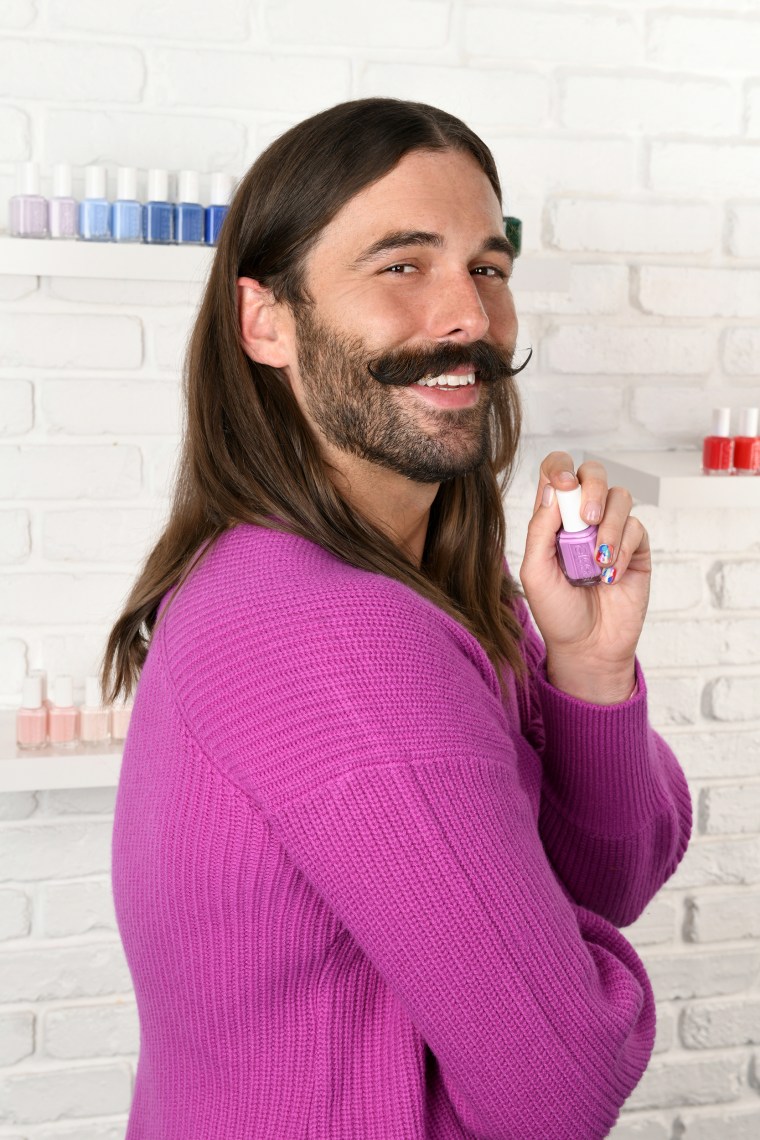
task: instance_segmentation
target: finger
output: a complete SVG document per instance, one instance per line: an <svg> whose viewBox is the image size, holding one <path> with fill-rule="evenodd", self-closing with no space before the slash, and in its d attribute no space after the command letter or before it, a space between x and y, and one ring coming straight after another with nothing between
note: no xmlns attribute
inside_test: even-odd
<svg viewBox="0 0 760 1140"><path fill-rule="evenodd" d="M609 585L619 582L628 569L644 571L649 571L651 567L649 540L647 533L642 523L633 516L629 516L623 529L615 564L605 567L602 574L602 583Z"/></svg>
<svg viewBox="0 0 760 1140"><path fill-rule="evenodd" d="M620 487L612 487L607 494L605 512L598 528L597 541L596 560L602 567L607 568L617 564L619 557L624 528L629 517L633 501L627 489Z"/></svg>
<svg viewBox="0 0 760 1140"><path fill-rule="evenodd" d="M521 578L525 581L525 577L533 573L546 575L548 563L557 567L556 554L556 536L561 524L561 518L557 498L552 485L548 480L544 480L542 492L527 528L524 557L521 570Z"/></svg>
<svg viewBox="0 0 760 1140"><path fill-rule="evenodd" d="M590 525L597 525L604 516L608 491L607 473L602 463L590 459L581 464L576 473L582 488L582 495L580 511L581 517Z"/></svg>
<svg viewBox="0 0 760 1140"><path fill-rule="evenodd" d="M561 451L555 451L548 454L541 463L539 474L539 480L536 497L534 503L534 514L540 507L544 489L548 483L561 490L570 490L576 485L574 461L569 453ZM563 474L566 478L560 478Z"/></svg>

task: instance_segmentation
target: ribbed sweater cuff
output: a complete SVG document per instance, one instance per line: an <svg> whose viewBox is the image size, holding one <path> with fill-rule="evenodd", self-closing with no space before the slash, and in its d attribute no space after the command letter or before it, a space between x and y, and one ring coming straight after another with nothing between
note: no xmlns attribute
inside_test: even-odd
<svg viewBox="0 0 760 1140"><path fill-rule="evenodd" d="M583 829L597 835L614 834L619 836L637 831L668 805L654 735L648 723L646 683L639 662L635 662L636 688L632 698L619 704L599 705L577 699L555 688L546 678L545 659L538 671L537 684L542 708L545 731L544 774L552 797L564 816Z"/></svg>

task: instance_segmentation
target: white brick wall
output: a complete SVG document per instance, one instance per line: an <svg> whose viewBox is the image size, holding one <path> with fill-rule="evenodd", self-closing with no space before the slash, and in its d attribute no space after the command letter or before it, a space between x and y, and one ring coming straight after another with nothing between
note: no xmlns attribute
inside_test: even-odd
<svg viewBox="0 0 760 1140"><path fill-rule="evenodd" d="M696 445L714 404L760 404L760 0L392 0L382 5L365 0L228 0L151 3L146 0L0 0L0 228L18 160L121 163L241 173L271 139L300 118L342 99L380 93L438 103L478 128L497 154L510 210L525 220L525 249L570 261L567 293L520 293L519 261L514 281L522 346L534 345L534 362L520 380L526 412L523 464L507 497L510 562L518 570L537 460L547 451ZM614 1131L615 1140L752 1140L760 1134L760 588L760 512L638 507L650 534L656 562L648 624L640 645L654 719L685 765L695 806L695 835L683 866L628 933L650 968L660 1011L655 1057ZM4 276L0 271L0 705L13 706L28 667L83 676L95 669L111 621L165 515L178 444L179 370L199 290L187 284ZM113 790L0 794L0 1140L123 1140L137 1049L137 1022L131 985L114 921L108 877Z"/></svg>

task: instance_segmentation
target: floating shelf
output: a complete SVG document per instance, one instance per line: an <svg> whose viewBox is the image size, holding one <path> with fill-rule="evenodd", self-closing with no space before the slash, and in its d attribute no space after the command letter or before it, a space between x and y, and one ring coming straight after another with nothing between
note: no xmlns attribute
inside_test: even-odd
<svg viewBox="0 0 760 1140"><path fill-rule="evenodd" d="M626 486L637 502L669 508L760 508L760 477L731 476L725 477L704 476L701 471L701 450L616 452L614 456L595 452L586 452L583 458L597 460L604 464L610 483Z"/></svg>
<svg viewBox="0 0 760 1140"><path fill-rule="evenodd" d="M0 274L173 281L204 282L213 259L214 247L179 245L148 245L140 243L102 243L71 240L29 239L0 235ZM517 258L514 271L514 291L567 292L570 278L570 264L562 259L529 255Z"/></svg>
<svg viewBox="0 0 760 1140"><path fill-rule="evenodd" d="M39 750L22 750L17 747L15 737L16 711L0 710L0 792L31 791L51 789L104 787L117 785L121 763L122 743L93 748L77 745L72 749L57 750L50 746Z"/></svg>

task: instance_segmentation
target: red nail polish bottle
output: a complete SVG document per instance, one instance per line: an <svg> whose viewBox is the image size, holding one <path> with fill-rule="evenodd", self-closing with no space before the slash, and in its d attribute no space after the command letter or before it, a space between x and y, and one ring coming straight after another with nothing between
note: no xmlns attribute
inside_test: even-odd
<svg viewBox="0 0 760 1140"><path fill-rule="evenodd" d="M734 474L746 476L760 475L760 437L758 437L758 408L742 408L739 414L739 428L738 433L734 440Z"/></svg>
<svg viewBox="0 0 760 1140"><path fill-rule="evenodd" d="M731 475L733 467L734 442L730 435L730 408L715 408L712 414L712 433L703 440L703 459L702 470L705 475Z"/></svg>

